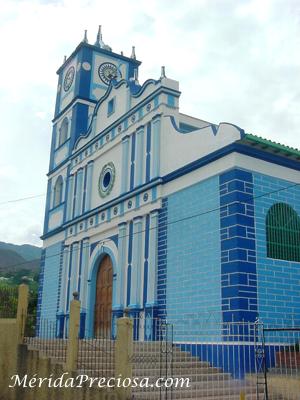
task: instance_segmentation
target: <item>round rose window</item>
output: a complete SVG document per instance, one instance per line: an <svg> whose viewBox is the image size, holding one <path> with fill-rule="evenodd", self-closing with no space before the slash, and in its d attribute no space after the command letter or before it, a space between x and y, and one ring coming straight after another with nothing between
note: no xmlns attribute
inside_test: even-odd
<svg viewBox="0 0 300 400"><path fill-rule="evenodd" d="M109 162L108 164L104 165L100 174L98 186L100 196L103 197L107 196L111 191L112 190L115 178L115 168L113 163Z"/></svg>

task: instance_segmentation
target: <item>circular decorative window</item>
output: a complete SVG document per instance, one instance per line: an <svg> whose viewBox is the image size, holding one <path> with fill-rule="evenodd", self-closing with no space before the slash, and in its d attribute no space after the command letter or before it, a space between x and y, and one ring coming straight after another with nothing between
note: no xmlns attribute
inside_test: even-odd
<svg viewBox="0 0 300 400"><path fill-rule="evenodd" d="M115 178L115 168L114 163L110 162L103 167L101 172L99 178L98 186L99 194L102 198L106 197L111 191L113 187Z"/></svg>

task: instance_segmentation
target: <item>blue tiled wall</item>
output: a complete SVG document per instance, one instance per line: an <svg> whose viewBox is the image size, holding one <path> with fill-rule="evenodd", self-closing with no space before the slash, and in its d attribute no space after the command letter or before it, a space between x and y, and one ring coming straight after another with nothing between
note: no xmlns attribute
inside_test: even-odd
<svg viewBox="0 0 300 400"><path fill-rule="evenodd" d="M251 173L240 169L233 169L221 175L219 179L220 183L220 203L221 207L220 211L221 229L221 268L222 290L222 299L223 321L227 322L236 321L255 321L257 317L257 291L256 268L255 229L253 194L253 177Z"/></svg>
<svg viewBox="0 0 300 400"><path fill-rule="evenodd" d="M167 286L165 290L166 300L166 310L169 323L173 322L176 327L175 332L175 340L196 340L202 325L208 320L220 321L221 315L220 249L219 182L218 177L214 177L177 192L168 197L167 228L167 249L160 249L166 257L167 264L166 273Z"/></svg>
<svg viewBox="0 0 300 400"><path fill-rule="evenodd" d="M295 186L288 189L283 189L289 186L293 186L294 183L265 175L253 173L255 204L255 221L257 245L257 265L258 287L258 304L259 314L263 322L272 325L300 325L300 263L267 258L265 221L267 212L274 203L281 202L287 203L295 209L300 216L300 186ZM269 192L274 192L269 195L263 195Z"/></svg>
<svg viewBox="0 0 300 400"><path fill-rule="evenodd" d="M41 305L41 318L49 320L56 320L57 304L58 299L59 283L60 266L61 262L62 242L59 242L45 249L45 255L43 279L43 285Z"/></svg>
<svg viewBox="0 0 300 400"><path fill-rule="evenodd" d="M158 256L157 279L157 291L158 313L158 317L162 318L166 318L166 289L167 259L167 234L168 212L168 199L164 198L162 201L162 207L159 211L158 226Z"/></svg>

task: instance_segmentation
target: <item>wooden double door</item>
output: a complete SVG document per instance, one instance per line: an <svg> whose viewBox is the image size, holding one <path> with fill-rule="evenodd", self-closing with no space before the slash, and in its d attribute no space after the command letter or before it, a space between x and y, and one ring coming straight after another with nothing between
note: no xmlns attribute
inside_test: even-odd
<svg viewBox="0 0 300 400"><path fill-rule="evenodd" d="M97 275L96 290L95 312L94 323L94 333L96 337L105 337L110 338L111 334L111 328L112 300L112 292L113 274L113 270L111 258L106 254L100 263Z"/></svg>

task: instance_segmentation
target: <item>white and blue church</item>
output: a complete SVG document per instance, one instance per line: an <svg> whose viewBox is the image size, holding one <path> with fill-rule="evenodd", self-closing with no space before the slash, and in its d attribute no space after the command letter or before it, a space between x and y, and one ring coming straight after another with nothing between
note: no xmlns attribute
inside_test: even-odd
<svg viewBox="0 0 300 400"><path fill-rule="evenodd" d="M126 311L131 317L142 316L146 322L139 327L139 340L152 340L151 320L156 317L180 324L191 313L199 318L213 312L219 322L234 321L255 321L258 316L268 323L284 323L291 318L300 326L300 151L248 133L232 123L212 123L181 113L179 109L180 90L178 82L168 77L163 66L159 77L139 83L138 72L141 62L136 59L134 46L130 57L116 53L104 43L100 28L95 44L89 44L86 36L57 71L58 81L51 145L38 304L38 319L57 321L59 333L62 337L67 330L70 305L74 292L78 293L81 304L81 336L92 337L105 328L115 334L115 320ZM191 324L189 336L194 332Z"/></svg>

